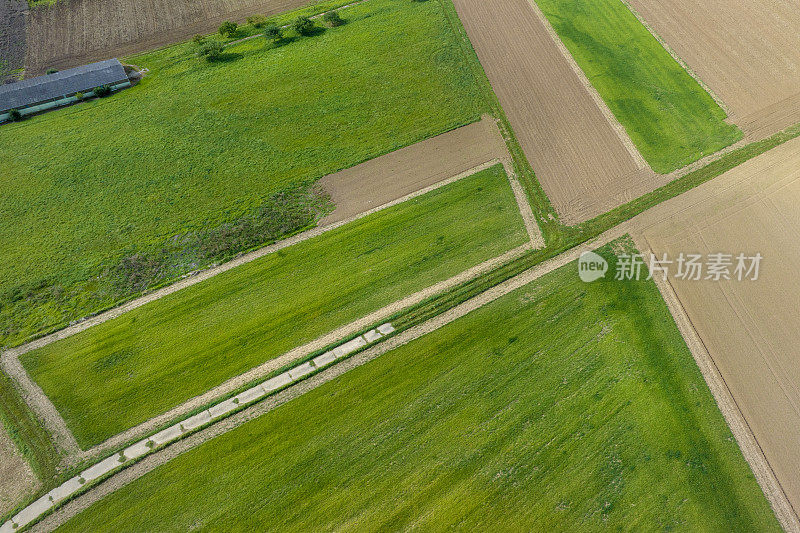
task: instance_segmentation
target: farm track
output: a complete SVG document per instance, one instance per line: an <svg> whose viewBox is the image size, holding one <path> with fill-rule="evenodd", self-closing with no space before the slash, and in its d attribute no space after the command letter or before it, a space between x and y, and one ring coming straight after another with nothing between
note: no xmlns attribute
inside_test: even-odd
<svg viewBox="0 0 800 533"><path fill-rule="evenodd" d="M308 5L311 0L201 0L192 3L166 2L155 0L60 0L54 6L32 9L27 19L27 45L24 59L28 75L38 75L50 67L63 69L111 57L122 57L159 48L190 39L193 35L213 33L224 20L242 21L248 16L255 14L269 16Z"/></svg>
<svg viewBox="0 0 800 533"><path fill-rule="evenodd" d="M506 146L492 117L484 117L481 121L426 140L322 179L321 184L332 191L337 207L333 214L316 228L255 251L229 262L201 272L103 313L21 346L4 351L0 358L3 370L16 382L26 401L46 426L65 455L65 465L96 457L135 438L149 434L162 425L180 417L321 348L421 301L489 271L521 255L531 248L545 245L524 193L513 172ZM502 162L506 170L531 242L396 302L221 384L213 389L86 451L81 450L57 409L22 367L19 358L22 354L68 337L235 267L319 235L376 212L409 200ZM363 183L374 183L372 187L364 187Z"/></svg>
<svg viewBox="0 0 800 533"><path fill-rule="evenodd" d="M377 358L385 353L434 331L476 310L562 266L576 260L583 252L603 245L623 235L625 230L620 226L604 234L593 241L580 246L542 263L419 325L411 328L371 348L365 350L269 398L165 448L156 452L130 467L114 475L58 509L35 525L30 531L52 531L93 504L184 453L199 446L215 437L228 432L328 382L353 369Z"/></svg>
<svg viewBox="0 0 800 533"><path fill-rule="evenodd" d="M800 91L798 87L798 73L800 69L800 15L794 2L746 0L734 3L723 0L712 0L700 3L688 0L665 2L658 0L627 0L635 13L655 35L673 50L725 105L730 114L730 119L744 131L748 141L763 139L800 121Z"/></svg>

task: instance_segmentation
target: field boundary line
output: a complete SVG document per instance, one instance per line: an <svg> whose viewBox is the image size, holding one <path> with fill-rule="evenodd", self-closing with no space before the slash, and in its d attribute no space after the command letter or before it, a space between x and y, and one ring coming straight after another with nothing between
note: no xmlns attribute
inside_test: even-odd
<svg viewBox="0 0 800 533"><path fill-rule="evenodd" d="M0 356L3 367L21 393L24 400L42 422L57 444L66 454L62 463L69 465L81 460L90 459L140 436L145 435L163 424L180 417L286 365L361 329L459 284L484 274L500 265L523 255L533 247L530 242L485 261L447 279L420 290L279 356L228 380L197 397L191 398L166 412L112 437L88 450L81 450L58 409L25 370L19 359L23 354L77 334L89 328L120 316L125 313L238 266L252 261L287 247L320 235L354 221L436 190L499 164L501 160L495 158L470 169L339 222L315 228L265 247L218 266L201 272L84 321L22 346L4 351Z"/></svg>
<svg viewBox="0 0 800 533"><path fill-rule="evenodd" d="M788 533L800 533L800 520L740 408L706 346L696 329L670 281L658 276L652 277L699 369L740 449L746 461L782 527ZM639 232L630 234L641 254L652 253L652 249L645 235Z"/></svg>
<svg viewBox="0 0 800 533"><path fill-rule="evenodd" d="M630 3L628 0L620 0L645 28L683 69L700 85L726 114L731 121L734 119L728 107L725 103L696 73L644 18Z"/></svg>
<svg viewBox="0 0 800 533"><path fill-rule="evenodd" d="M443 327L475 310L479 309L559 268L577 260L583 252L595 249L627 233L623 225L619 225L591 240L537 265L511 278L433 318L399 333L376 345L328 367L316 374L230 416L176 442L167 445L127 468L116 473L57 509L33 526L31 531L52 531L92 505L166 463L218 436L233 430L346 373L373 360L387 352L400 347Z"/></svg>
<svg viewBox="0 0 800 533"><path fill-rule="evenodd" d="M139 437L143 437L162 426L187 415L197 409L214 402L250 383L267 377L273 372L328 346L336 344L351 335L429 298L488 272L507 262L522 256L531 249L531 245L527 243L470 268L452 277L425 288L340 327L300 346L296 347L245 372L229 379L200 395L189 399L165 412L124 431L89 449L78 453L79 459L92 459Z"/></svg>
<svg viewBox="0 0 800 533"><path fill-rule="evenodd" d="M80 448L74 436L67 426L65 421L45 393L30 377L17 357L8 353L1 353L0 358L0 368L11 378L13 385L20 394L25 402L41 422L46 430L51 436L53 442L58 450L68 456L73 456L80 453Z"/></svg>
<svg viewBox="0 0 800 533"><path fill-rule="evenodd" d="M546 245L540 228L536 220L529 202L524 190L515 173L512 161L506 158L502 160L503 167L506 173L521 215L533 249L543 249Z"/></svg>
<svg viewBox="0 0 800 533"><path fill-rule="evenodd" d="M591 97L616 134L635 163L638 170L652 170L650 166L634 144L624 127L617 119L597 90L593 85L567 48L536 2L536 0L527 0L530 6L558 49Z"/></svg>

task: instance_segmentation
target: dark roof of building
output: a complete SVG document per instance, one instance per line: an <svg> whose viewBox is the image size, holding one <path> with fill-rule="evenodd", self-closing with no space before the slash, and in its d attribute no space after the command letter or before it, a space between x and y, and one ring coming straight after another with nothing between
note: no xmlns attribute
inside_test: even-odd
<svg viewBox="0 0 800 533"><path fill-rule="evenodd" d="M87 92L99 86L118 83L127 80L127 76L121 63L116 59L111 59L82 66L5 85L0 85L0 113L5 112L11 109L28 107L35 104L81 92Z"/></svg>

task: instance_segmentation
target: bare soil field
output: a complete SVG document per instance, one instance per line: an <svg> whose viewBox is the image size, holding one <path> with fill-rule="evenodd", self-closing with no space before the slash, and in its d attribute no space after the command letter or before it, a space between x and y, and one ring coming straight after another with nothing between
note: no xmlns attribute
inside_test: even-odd
<svg viewBox="0 0 800 533"><path fill-rule="evenodd" d="M112 57L120 57L161 47L190 38L194 35L213 33L224 20L241 21L251 14L262 14L268 16L308 5L312 0L200 0L192 2L164 2L156 0L60 0L54 6L31 9L27 22L27 50L25 60L28 76L39 74L51 67L61 69Z"/></svg>
<svg viewBox="0 0 800 533"><path fill-rule="evenodd" d="M10 68L20 68L24 65L26 36L25 16L28 6L26 0L0 0L0 62L5 61ZM0 84L4 82L4 77L0 74Z"/></svg>
<svg viewBox="0 0 800 533"><path fill-rule="evenodd" d="M36 489L38 482L27 462L18 452L2 424L0 424L0 515L11 510Z"/></svg>
<svg viewBox="0 0 800 533"><path fill-rule="evenodd" d="M646 22L726 104L731 120L744 131L748 139L754 140L766 137L800 121L800 12L797 8L797 3L790 0L745 0L734 2L726 0L709 0L702 2L679 0L664 2L660 0L628 0L630 4Z"/></svg>
<svg viewBox="0 0 800 533"><path fill-rule="evenodd" d="M759 252L763 257L758 280L742 281L683 280L670 276L669 282L692 325L721 375L796 515L800 507L800 360L797 353L800 342L800 284L797 274L800 263L800 246L796 237L800 229L800 139L795 139L756 158L696 189L667 202L642 215L642 228L635 237L658 256L666 252L673 261L681 253L711 254L717 253L754 255Z"/></svg>
<svg viewBox="0 0 800 533"><path fill-rule="evenodd" d="M658 177L632 155L613 123L613 117L604 114L582 75L574 68L528 0L455 0L456 9L490 81L505 111L517 138L536 175L563 222L570 224L582 222L655 188Z"/></svg>
<svg viewBox="0 0 800 533"><path fill-rule="evenodd" d="M330 195L336 206L335 211L320 221L320 225L325 225L341 221L400 198L468 170L493 159L510 159L505 143L494 120L490 117L485 117L479 122L462 127L324 177L318 182Z"/></svg>

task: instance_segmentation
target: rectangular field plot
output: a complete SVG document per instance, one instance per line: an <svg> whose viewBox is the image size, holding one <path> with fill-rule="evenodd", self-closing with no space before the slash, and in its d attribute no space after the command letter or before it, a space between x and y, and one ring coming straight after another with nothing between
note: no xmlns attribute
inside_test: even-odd
<svg viewBox="0 0 800 533"><path fill-rule="evenodd" d="M65 531L108 529L154 530L223 529L321 530L439 531L443 530L512 531L678 530L777 531L778 526L655 286L650 282L581 282L573 263L423 337L351 371L238 428L180 456L112 494L66 524Z"/></svg>
<svg viewBox="0 0 800 533"><path fill-rule="evenodd" d="M800 343L800 284L798 280L800 219L800 140L796 139L765 153L716 179L647 213L641 239L660 257L663 252L676 259L680 253L707 255L713 253L763 255L758 280L738 282L734 272L736 261L729 269L733 279L728 281L669 279L670 283L683 309L719 371L788 499L795 509L800 509L800 361L797 354Z"/></svg>
<svg viewBox="0 0 800 533"><path fill-rule="evenodd" d="M132 311L76 335L22 356L22 363L54 403L82 446L94 445L289 350L413 293L527 242L527 235L503 167L498 165L444 187L221 274Z"/></svg>
<svg viewBox="0 0 800 533"><path fill-rule="evenodd" d="M764 138L800 121L800 90L798 73L800 68L800 12L796 2L785 0L708 0L700 2L692 0L628 0L646 21L689 66L723 101L729 109L733 121L752 139Z"/></svg>
<svg viewBox="0 0 800 533"><path fill-rule="evenodd" d="M704 156L715 152L737 141L742 133L734 126L725 122L726 113L662 46L637 19L621 0L535 0L575 59L655 172L663 174L682 167Z"/></svg>

